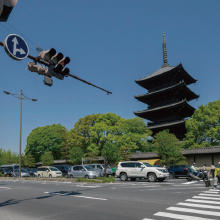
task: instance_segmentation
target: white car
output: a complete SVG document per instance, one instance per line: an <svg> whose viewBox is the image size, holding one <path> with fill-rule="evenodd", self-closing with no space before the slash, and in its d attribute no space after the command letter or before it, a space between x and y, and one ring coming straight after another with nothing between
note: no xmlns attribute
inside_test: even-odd
<svg viewBox="0 0 220 220"><path fill-rule="evenodd" d="M37 177L50 177L48 178L57 177L62 177L62 172L55 167L49 166L43 166L45 167L41 167L37 168Z"/></svg>
<svg viewBox="0 0 220 220"><path fill-rule="evenodd" d="M116 177L118 177L122 180L120 181L125 181L129 178L132 180L138 178L145 178L149 180L147 181L154 182L158 180L158 181L162 181L169 177L169 173L167 170L167 169L160 167L154 167L148 163L144 162L132 161L126 161L124 162L119 162L119 163L116 170Z"/></svg>

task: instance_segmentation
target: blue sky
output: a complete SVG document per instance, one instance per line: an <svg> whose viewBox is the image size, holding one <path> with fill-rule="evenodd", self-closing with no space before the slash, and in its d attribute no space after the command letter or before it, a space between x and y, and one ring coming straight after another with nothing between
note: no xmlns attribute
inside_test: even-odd
<svg viewBox="0 0 220 220"><path fill-rule="evenodd" d="M162 33L166 32L168 56L168 63L175 66L181 62L186 70L199 81L190 88L201 96L190 103L195 107L219 99L220 89L219 83L220 79L219 65L220 61L220 15L219 11L220 1L216 0L209 1L203 0L185 1L165 0L67 0L39 1L20 0L14 9L7 23L0 23L0 40L3 41L8 34L15 33L21 35L28 42L30 49L30 54L37 56L36 46L46 49L53 47L71 57L71 61L68 66L73 74L111 91L113 95L107 95L103 92L74 79L66 78L62 81L55 78L53 87L48 87L43 84L41 76L26 70L28 59L21 61L12 60L0 47L0 88L14 92L18 92L22 87L25 95L40 100L36 103L25 101L23 107L23 149L25 148L27 135L36 127L59 123L70 130L79 119L89 114L113 112L125 118L134 118L134 111L146 109L145 105L134 99L135 95L143 94L146 90L137 85L134 80L142 78L160 68L162 64ZM7 96L0 91L1 106L0 111L0 147L18 152L19 134L19 103L15 98Z"/></svg>

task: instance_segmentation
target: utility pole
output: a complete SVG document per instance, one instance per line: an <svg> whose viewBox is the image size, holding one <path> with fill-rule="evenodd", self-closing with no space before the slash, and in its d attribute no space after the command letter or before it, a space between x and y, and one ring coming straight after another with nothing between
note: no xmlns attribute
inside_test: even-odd
<svg viewBox="0 0 220 220"><path fill-rule="evenodd" d="M19 144L19 178L21 178L21 169L22 155L21 157L22 149L22 106L23 108L22 104L23 100L29 100L35 102L38 100L36 99L35 99L27 97L23 94L23 90L21 89L19 94L13 93L7 91L3 91L6 95L10 95L15 97L15 98L19 99L20 103L20 127Z"/></svg>

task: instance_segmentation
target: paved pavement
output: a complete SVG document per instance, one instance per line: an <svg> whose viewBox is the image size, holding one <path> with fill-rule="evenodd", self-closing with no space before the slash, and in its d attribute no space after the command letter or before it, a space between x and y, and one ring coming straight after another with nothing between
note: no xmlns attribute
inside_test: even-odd
<svg viewBox="0 0 220 220"><path fill-rule="evenodd" d="M79 220L92 219L97 220L101 219L110 220L114 219L121 220L160 220L168 219L199 220L220 219L220 191L205 187L203 182L192 181L188 182L184 179L173 179L162 183L136 182L119 182L108 184L99 184L60 182L45 182L0 180L0 219L3 220L47 220L74 219Z"/></svg>

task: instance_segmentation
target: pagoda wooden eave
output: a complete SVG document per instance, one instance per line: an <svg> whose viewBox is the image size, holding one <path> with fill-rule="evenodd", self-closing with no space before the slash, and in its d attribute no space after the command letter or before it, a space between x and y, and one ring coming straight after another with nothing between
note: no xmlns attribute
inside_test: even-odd
<svg viewBox="0 0 220 220"><path fill-rule="evenodd" d="M152 134L153 136L157 133L163 130L168 129L170 133L176 134L175 135L176 137L180 139L180 140L184 138L184 134L186 133L185 120L181 120L177 121L174 121L157 124L150 126L147 127L154 133Z"/></svg>
<svg viewBox="0 0 220 220"><path fill-rule="evenodd" d="M159 128L163 129L170 128L170 127L184 125L185 127L185 119L181 120L175 121L173 121L161 123L155 123L147 127L151 130L157 129Z"/></svg>
<svg viewBox="0 0 220 220"><path fill-rule="evenodd" d="M137 96L135 96L136 99L146 104L152 105L151 104L156 102L154 101L161 100L164 96L165 98L170 95L180 98L178 99L185 99L188 101L198 98L199 96L189 89L186 85L184 81L182 81L180 82L165 88L145 94Z"/></svg>
<svg viewBox="0 0 220 220"><path fill-rule="evenodd" d="M148 109L141 111L134 112L135 115L145 119L147 119L151 121L157 121L161 119L162 118L166 118L170 116L171 115L175 115L182 118L189 117L194 113L195 109L191 106L188 104L186 100L182 100L182 101L177 102L153 108Z"/></svg>
<svg viewBox="0 0 220 220"><path fill-rule="evenodd" d="M153 73L141 79L135 81L136 83L144 88L148 89L148 90L153 88L154 82L156 82L159 80L162 82L164 82L164 86L169 78L173 80L173 77L176 77L178 82L179 81L184 80L187 86L188 85L196 82L197 80L192 77L183 67L181 63L179 65L175 66L168 66L160 68L160 69Z"/></svg>

